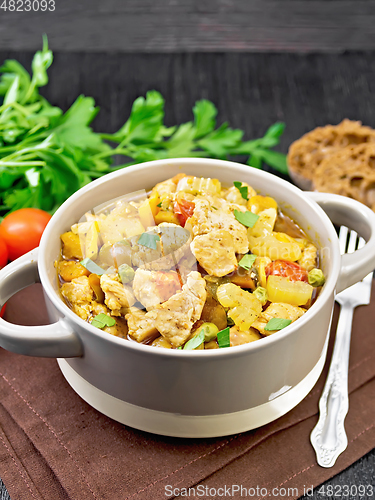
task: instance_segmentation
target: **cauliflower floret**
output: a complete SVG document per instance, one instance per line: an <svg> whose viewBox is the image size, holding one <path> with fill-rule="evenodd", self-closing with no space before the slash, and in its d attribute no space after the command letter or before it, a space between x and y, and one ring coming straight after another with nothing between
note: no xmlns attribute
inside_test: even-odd
<svg viewBox="0 0 375 500"><path fill-rule="evenodd" d="M206 298L205 280L201 276L199 272L193 271L188 274L186 283L183 285L182 290L174 295L164 303L157 306L146 314L148 318L152 319L156 328L170 343L176 347L181 346L189 337L193 324L200 318Z"/></svg>
<svg viewBox="0 0 375 500"><path fill-rule="evenodd" d="M104 301L107 306L112 312L111 314L115 316L119 316L135 303L136 300L130 287L119 282L118 274L103 274L100 278L100 285L105 295L105 299Z"/></svg>
<svg viewBox="0 0 375 500"><path fill-rule="evenodd" d="M82 277L75 278L69 283L64 283L61 288L61 294L70 305L73 311L84 320L88 318L91 312L92 304L94 296L94 292L89 283L89 280L87 276L80 276Z"/></svg>
<svg viewBox="0 0 375 500"><path fill-rule="evenodd" d="M237 267L237 261L234 246L233 239L230 233L225 230L218 230L205 234L196 236L190 246L192 252L200 264L209 275L220 277L224 276L234 271Z"/></svg>
<svg viewBox="0 0 375 500"><path fill-rule="evenodd" d="M264 328L267 324L272 318L278 318L289 319L293 322L302 316L306 311L306 310L300 307L292 305L285 303L271 303L261 314L257 319L252 325L252 327L257 329L261 333L264 335L269 335L275 332L271 331L264 330Z"/></svg>

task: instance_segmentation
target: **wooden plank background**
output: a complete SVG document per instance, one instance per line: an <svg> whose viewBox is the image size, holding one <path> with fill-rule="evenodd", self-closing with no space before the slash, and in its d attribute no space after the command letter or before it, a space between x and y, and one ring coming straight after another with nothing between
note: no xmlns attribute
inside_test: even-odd
<svg viewBox="0 0 375 500"><path fill-rule="evenodd" d="M191 109L196 99L209 98L218 108L218 122L228 121L231 126L243 129L248 139L262 135L271 122L286 121L287 127L278 150L286 152L290 143L307 131L319 125L338 122L347 117L375 127L375 71L374 58L375 40L375 2L368 0L113 0L55 0L55 10L51 12L18 12L0 9L0 62L9 57L15 58L29 67L33 52L41 47L41 34L46 33L56 58L49 72L50 84L41 92L53 103L66 109L80 93L93 96L101 110L93 125L97 131L115 131L126 119L135 98L154 88L160 91L166 99L166 122L170 125L191 119ZM375 450L327 483L333 485L374 484ZM8 500L9 496L0 479L0 500ZM314 492L313 500L325 498Z"/></svg>
<svg viewBox="0 0 375 500"><path fill-rule="evenodd" d="M368 125L375 126L375 69L373 52L329 54L263 53L158 53L150 54L65 52L57 51L52 65L49 71L50 83L42 89L43 95L54 104L66 110L79 94L93 96L101 109L94 123L96 131L114 132L127 120L133 100L151 89L158 89L166 100L166 123L171 125L192 119L192 108L196 100L206 98L214 102L218 110L218 124L227 121L233 127L241 128L248 139L263 135L267 127L278 120L286 121L286 129L278 149L286 153L290 143L307 131L319 125L338 122L346 117L361 120ZM367 484L373 484L375 464L375 449L351 467L326 483L335 486ZM0 62L9 57L16 58L30 70L32 52L0 50ZM0 484L0 500L8 500L7 492ZM321 500L325 498L315 491L313 496L305 499Z"/></svg>
<svg viewBox="0 0 375 500"><path fill-rule="evenodd" d="M368 0L179 0L49 0L55 3L55 11L41 12L41 0L36 0L30 4L40 8L38 12L26 12L28 0L6 0L24 11L0 10L0 45L1 49L32 50L40 47L40 33L47 33L54 50L71 51L170 52L263 51L336 52L347 50L366 50L375 48L375 2Z"/></svg>

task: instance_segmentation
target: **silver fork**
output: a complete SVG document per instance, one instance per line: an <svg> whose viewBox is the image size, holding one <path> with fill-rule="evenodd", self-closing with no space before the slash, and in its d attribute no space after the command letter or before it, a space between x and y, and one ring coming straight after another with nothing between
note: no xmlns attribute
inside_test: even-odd
<svg viewBox="0 0 375 500"><path fill-rule="evenodd" d="M369 304L370 300L373 272L372 272L361 281L341 292L335 298L341 307L332 357L328 375L319 403L319 419L310 436L310 440L315 450L318 464L323 467L329 468L334 465L339 455L347 448L348 442L344 425L344 421L349 408L348 391L348 374L350 343L353 315L354 310L357 306ZM348 227L341 226L339 234L340 247L341 253L353 253L356 249L364 246L365 242L355 231L350 231L348 245Z"/></svg>

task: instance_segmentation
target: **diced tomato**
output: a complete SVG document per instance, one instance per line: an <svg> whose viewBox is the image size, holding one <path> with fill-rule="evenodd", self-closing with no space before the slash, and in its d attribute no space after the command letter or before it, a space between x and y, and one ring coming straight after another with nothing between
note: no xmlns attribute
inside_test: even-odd
<svg viewBox="0 0 375 500"><path fill-rule="evenodd" d="M189 218L193 215L194 211L195 205L194 203L185 199L181 197L180 197L175 201L174 206L174 212L178 219L182 227L184 227L187 220Z"/></svg>
<svg viewBox="0 0 375 500"><path fill-rule="evenodd" d="M291 281L301 281L308 282L308 272L298 264L294 262L281 260L277 260L270 263L266 266L265 271L267 278L270 275L287 277Z"/></svg>

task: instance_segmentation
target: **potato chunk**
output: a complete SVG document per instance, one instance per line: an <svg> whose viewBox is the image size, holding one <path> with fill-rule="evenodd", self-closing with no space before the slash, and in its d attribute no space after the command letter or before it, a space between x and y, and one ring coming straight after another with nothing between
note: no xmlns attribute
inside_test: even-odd
<svg viewBox="0 0 375 500"><path fill-rule="evenodd" d="M81 260L83 259L80 240L79 235L75 234L71 231L63 233L60 237L63 245L62 250L63 257L66 259L71 259L75 258Z"/></svg>
<svg viewBox="0 0 375 500"><path fill-rule="evenodd" d="M67 261L63 260L58 262L57 266L58 272L62 279L66 282L70 282L74 279L83 276L87 276L91 273L87 269L78 262L74 261Z"/></svg>
<svg viewBox="0 0 375 500"><path fill-rule="evenodd" d="M241 345L252 342L258 340L262 338L258 331L253 328L252 327L248 330L241 331L237 326L230 327L230 346L236 346Z"/></svg>

